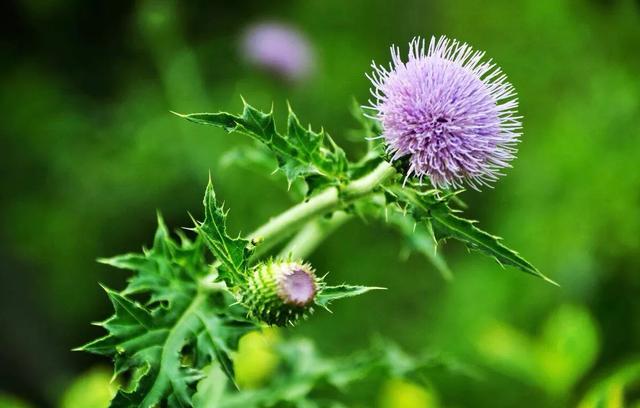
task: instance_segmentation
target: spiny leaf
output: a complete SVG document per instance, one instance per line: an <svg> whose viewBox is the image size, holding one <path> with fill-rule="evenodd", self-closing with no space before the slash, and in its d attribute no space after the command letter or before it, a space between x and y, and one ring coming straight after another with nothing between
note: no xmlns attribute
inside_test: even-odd
<svg viewBox="0 0 640 408"><path fill-rule="evenodd" d="M448 197L438 197L437 191L417 191L407 185L405 188L393 188L392 193L398 203L408 206L415 217L426 225L430 223L437 239L443 240L454 238L466 244L469 248L483 253L492 257L501 265L511 265L525 272L541 278L550 283L558 285L540 272L537 268L527 261L515 251L503 244L501 238L490 234L482 230L476 226L477 222L455 215L457 211L450 208L447 202Z"/></svg>
<svg viewBox="0 0 640 408"><path fill-rule="evenodd" d="M162 218L158 213L158 227L155 235L153 247L145 250L141 253L131 253L99 260L99 262L122 269L134 271L134 275L128 280L129 284L121 293L127 296L144 293L148 295L147 301L148 305L160 302L166 302L169 308L176 297L185 296L186 289L194 293L196 288L196 281L199 275L206 271L206 263L203 256L204 248L200 239L195 244L183 238L181 244L174 242L171 238Z"/></svg>
<svg viewBox="0 0 640 408"><path fill-rule="evenodd" d="M502 265L511 265L525 272L541 278L550 283L557 285L557 283L553 281L540 272L538 269L526 260L517 252L509 248L501 242L501 238L490 234L477 227L475 222L455 215L445 203L440 203L431 210L431 214L434 230L444 237L452 237L466 243L471 249L479 251L493 257Z"/></svg>
<svg viewBox="0 0 640 408"><path fill-rule="evenodd" d="M331 184L338 184L345 180L347 172L347 161L343 150L334 143L331 137L322 130L316 132L309 128L303 127L289 105L287 124L287 131L284 135L277 131L274 120L272 111L266 113L254 108L243 101L244 107L241 115L234 115L226 112L210 113L177 114L195 123L211 125L224 128L228 132L237 132L246 134L267 146L273 153L277 160L279 168L283 171L290 183L297 178L321 177L323 183L314 183L315 187Z"/></svg>
<svg viewBox="0 0 640 408"><path fill-rule="evenodd" d="M358 296L373 290L386 290L386 288L376 287L360 286L348 285L342 284L344 285L332 286L325 286L316 297L316 304L322 307L327 308L329 304L336 300Z"/></svg>
<svg viewBox="0 0 640 408"><path fill-rule="evenodd" d="M222 206L218 206L212 183L210 178L204 197L205 220L201 223L196 223L196 229L199 235L203 237L207 245L221 264L220 271L220 277L232 287L243 282L248 259L251 251L249 248L249 241L241 238L232 238L227 234L226 227L226 218L227 214L224 210Z"/></svg>
<svg viewBox="0 0 640 408"><path fill-rule="evenodd" d="M113 357L116 375L126 381L111 402L111 407L143 407L162 406L191 407L198 382L205 377L205 370L212 364L220 364L233 383L233 367L230 354L237 349L239 337L256 328L255 324L245 319L246 312L222 285L212 292L202 292L197 283L209 272L204 255L205 248L201 239L192 242L183 236L180 243L173 241L159 216L159 225L153 247L142 254L129 254L102 261L117 267L133 270L134 274L127 287L121 293L105 288L115 310L115 314L100 324L109 334L77 349ZM148 299L145 306L133 300L131 296Z"/></svg>

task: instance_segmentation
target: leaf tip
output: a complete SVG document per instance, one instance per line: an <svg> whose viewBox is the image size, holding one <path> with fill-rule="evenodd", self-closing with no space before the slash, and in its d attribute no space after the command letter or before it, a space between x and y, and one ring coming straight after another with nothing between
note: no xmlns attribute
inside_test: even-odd
<svg viewBox="0 0 640 408"><path fill-rule="evenodd" d="M545 275L541 273L539 273L539 275L542 279L548 283L549 283L556 287L561 288L561 285L557 282L553 280Z"/></svg>
<svg viewBox="0 0 640 408"><path fill-rule="evenodd" d="M189 115L188 114L184 114L177 112L169 110L171 111L168 111L172 114L177 116L181 118L188 119L189 119Z"/></svg>
<svg viewBox="0 0 640 408"><path fill-rule="evenodd" d="M112 265L113 263L113 262L111 258L104 258L100 257L102 258L97 258L96 261L97 262L101 264L108 265Z"/></svg>

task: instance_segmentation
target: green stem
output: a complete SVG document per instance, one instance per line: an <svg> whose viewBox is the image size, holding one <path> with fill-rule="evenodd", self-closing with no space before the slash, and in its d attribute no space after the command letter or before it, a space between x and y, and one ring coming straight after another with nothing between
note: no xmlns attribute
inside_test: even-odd
<svg viewBox="0 0 640 408"><path fill-rule="evenodd" d="M258 243L252 256L252 260L255 260L310 221L333 210L337 210L354 201L373 192L377 187L389 178L396 174L395 168L388 162L382 161L375 169L366 175L349 183L341 191L336 187L330 187L306 201L296 205L265 223L246 238L252 241ZM217 259L211 266L212 272L201 281L201 287L205 289L216 288L216 281L218 277L216 270L220 263ZM323 237L313 237L318 242L306 244L307 247L295 253L298 257L304 257L300 253L307 256L319 243ZM300 236L299 241L310 237Z"/></svg>
<svg viewBox="0 0 640 408"><path fill-rule="evenodd" d="M382 161L375 169L366 175L353 181L341 190L336 187L330 187L306 201L292 207L288 210L273 218L249 235L249 239L259 243L254 253L254 258L262 255L310 220L334 210L342 208L343 206L371 193L378 186L396 173L395 168L388 162Z"/></svg>
<svg viewBox="0 0 640 408"><path fill-rule="evenodd" d="M316 219L308 222L290 241L280 252L280 258L290 257L293 259L303 259L313 252L318 245L330 234L353 217L349 214L342 211L337 211L332 215L330 219Z"/></svg>

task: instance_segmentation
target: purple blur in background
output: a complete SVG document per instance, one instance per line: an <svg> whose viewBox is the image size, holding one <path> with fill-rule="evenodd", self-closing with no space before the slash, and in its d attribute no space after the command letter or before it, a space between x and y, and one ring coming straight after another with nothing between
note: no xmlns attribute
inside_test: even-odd
<svg viewBox="0 0 640 408"><path fill-rule="evenodd" d="M255 66L268 71L286 80L295 82L307 79L312 72L314 63L312 46L303 33L293 27L283 23L275 22L260 22L248 27L242 35L242 52L247 61Z"/></svg>

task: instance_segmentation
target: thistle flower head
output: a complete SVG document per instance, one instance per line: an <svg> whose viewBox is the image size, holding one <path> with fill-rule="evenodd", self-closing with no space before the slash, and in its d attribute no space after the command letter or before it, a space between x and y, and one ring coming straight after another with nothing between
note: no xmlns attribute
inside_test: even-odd
<svg viewBox="0 0 640 408"><path fill-rule="evenodd" d="M483 61L484 53L472 49L469 45L443 37L432 37L427 47L424 39L417 38L410 42L408 60L404 62L397 47L391 47L392 61L388 68L372 64L374 71L369 77L373 85L371 92L375 99L370 106L383 127L383 137L394 160L407 156L409 163L408 176L416 176L421 180L426 177L437 188L458 188L466 184L475 189L498 180L501 168L510 167L509 162L514 159L521 126L517 112L518 104L513 87L502 72L491 60Z"/></svg>
<svg viewBox="0 0 640 408"><path fill-rule="evenodd" d="M270 71L288 80L296 81L304 79L310 74L313 64L313 58L311 46L303 34L294 28L279 22L262 22L249 27L244 33L242 41L242 50L245 57L251 64Z"/></svg>
<svg viewBox="0 0 640 408"><path fill-rule="evenodd" d="M292 324L313 311L312 307L316 296L322 285L321 279L317 278L313 269L309 264L298 262L269 261L256 266L252 271L242 296L242 301L247 307L252 315L267 324L281 326Z"/></svg>

